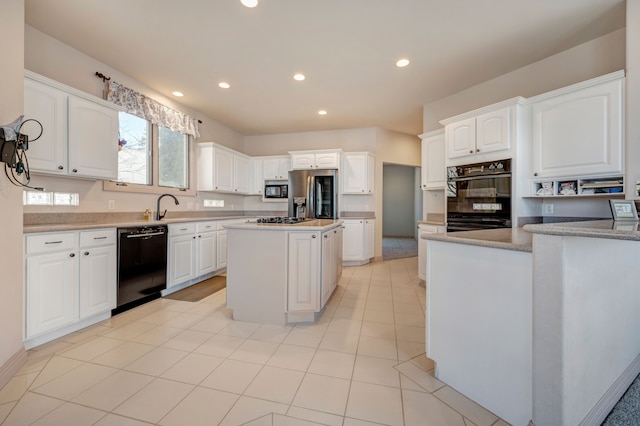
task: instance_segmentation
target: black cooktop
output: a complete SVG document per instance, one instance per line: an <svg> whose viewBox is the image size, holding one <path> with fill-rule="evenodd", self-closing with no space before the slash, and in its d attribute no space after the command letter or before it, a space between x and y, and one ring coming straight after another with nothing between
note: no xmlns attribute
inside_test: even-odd
<svg viewBox="0 0 640 426"><path fill-rule="evenodd" d="M257 223L284 224L294 224L302 222L307 220L306 218L286 217L263 217L257 219Z"/></svg>

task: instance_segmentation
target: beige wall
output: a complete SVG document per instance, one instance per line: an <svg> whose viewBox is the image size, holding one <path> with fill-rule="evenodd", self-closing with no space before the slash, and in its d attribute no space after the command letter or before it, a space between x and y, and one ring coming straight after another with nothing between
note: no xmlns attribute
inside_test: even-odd
<svg viewBox="0 0 640 426"><path fill-rule="evenodd" d="M340 211L359 211L374 212L376 217L375 244L375 257L382 257L382 237L383 199L381 195L383 184L383 164L394 164L421 167L420 139L415 136L375 128L304 132L253 136L246 136L245 141L245 153L252 155L281 155L296 150L329 149L339 148L346 152L371 152L376 156L375 179L375 188L376 192L374 196L343 196L340 200ZM248 200L247 208L252 209L255 204Z"/></svg>
<svg viewBox="0 0 640 426"><path fill-rule="evenodd" d="M99 97L103 96L104 83L94 75L97 70L111 78L160 102L202 120L200 127L201 136L197 141L213 141L237 150L243 151L244 136L221 124L158 93L131 77L74 49L67 45L27 25L25 29L24 68L45 76L82 91ZM113 200L115 204L115 212L143 212L148 208L155 209L157 195L150 194L138 194L104 191L102 181L77 180L42 176L34 176L32 180L33 186L42 186L49 190L75 192L80 193L80 207L53 207L58 212L102 212L108 210L108 201ZM201 208L201 198L186 196L178 196L181 205L169 207L173 211L193 210ZM231 195L216 195L216 198L225 200L225 210L242 210L245 204L242 197ZM31 213L51 211L50 207L40 207L30 206L25 208L26 212Z"/></svg>
<svg viewBox="0 0 640 426"><path fill-rule="evenodd" d="M423 106L423 130L426 132L442 128L438 121L500 101L518 96L529 97L625 68L625 29L620 29L609 34L547 58L450 96Z"/></svg>
<svg viewBox="0 0 640 426"><path fill-rule="evenodd" d="M17 354L24 353L22 342L23 282L22 206L21 189L10 184L5 176L0 176L0 239L3 243L2 255L0 257L0 285L2 292L0 299L0 389L11 376L9 375L19 366L14 362ZM24 22L24 0L3 0L0 4L0 14L3 19L0 28L0 52L2 52L2 67L0 71L0 92L2 99L0 103L0 124L5 124L12 121L22 114L23 108L23 58L24 42L22 38Z"/></svg>

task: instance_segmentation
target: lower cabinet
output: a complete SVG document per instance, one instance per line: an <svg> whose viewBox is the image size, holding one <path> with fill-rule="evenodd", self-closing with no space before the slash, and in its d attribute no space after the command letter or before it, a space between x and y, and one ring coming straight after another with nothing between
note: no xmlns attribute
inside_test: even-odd
<svg viewBox="0 0 640 426"><path fill-rule="evenodd" d="M446 231L446 227L443 225L435 225L419 224L418 227L419 231L418 246L418 275L421 280L426 280L427 264L427 256L428 240L421 238L422 234L435 233L442 233Z"/></svg>
<svg viewBox="0 0 640 426"><path fill-rule="evenodd" d="M287 298L288 322L303 321L313 321L313 312L319 312L326 304L336 287L342 273L342 227L339 226L323 232L312 231L290 232L288 236L288 262L287 269L288 285ZM303 316L297 316L297 311L301 312Z"/></svg>
<svg viewBox="0 0 640 426"><path fill-rule="evenodd" d="M100 230L27 234L25 238L25 320L24 329L25 347L28 349L109 317L111 309L116 308L117 264L117 253L116 230L111 228Z"/></svg>
<svg viewBox="0 0 640 426"><path fill-rule="evenodd" d="M167 277L167 289L177 290L179 285L184 288L184 284L194 284L199 278L213 273L218 270L226 267L226 230L222 230L221 221L204 221L206 222L170 224L169 231ZM162 294L167 294L174 291L169 290Z"/></svg>
<svg viewBox="0 0 640 426"><path fill-rule="evenodd" d="M343 219L344 232L343 245L343 262L348 265L356 265L369 263L374 256L375 228L375 219Z"/></svg>

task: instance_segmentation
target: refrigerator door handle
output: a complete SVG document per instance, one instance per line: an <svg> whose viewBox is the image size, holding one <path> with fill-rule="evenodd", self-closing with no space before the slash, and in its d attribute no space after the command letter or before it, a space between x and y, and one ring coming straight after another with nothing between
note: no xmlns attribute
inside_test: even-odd
<svg viewBox="0 0 640 426"><path fill-rule="evenodd" d="M307 206L306 217L314 219L316 217L315 210L315 196L314 189L315 179L311 174L307 178L306 193L308 208Z"/></svg>

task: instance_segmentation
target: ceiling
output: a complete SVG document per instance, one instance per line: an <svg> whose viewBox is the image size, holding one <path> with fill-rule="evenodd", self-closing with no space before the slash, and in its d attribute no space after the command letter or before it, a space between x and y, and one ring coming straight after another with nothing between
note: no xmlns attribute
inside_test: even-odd
<svg viewBox="0 0 640 426"><path fill-rule="evenodd" d="M245 135L367 127L378 127L413 135L422 133L422 106L625 26L625 0L261 0L257 8L247 9L237 0L25 0L27 24L138 80L159 93L171 97L174 90L182 91L185 97L175 100ZM405 56L412 61L406 68L396 68L395 62ZM291 76L299 71L306 75L306 81L296 82ZM232 88L219 89L218 82L227 81ZM324 116L317 115L320 108L329 112Z"/></svg>

